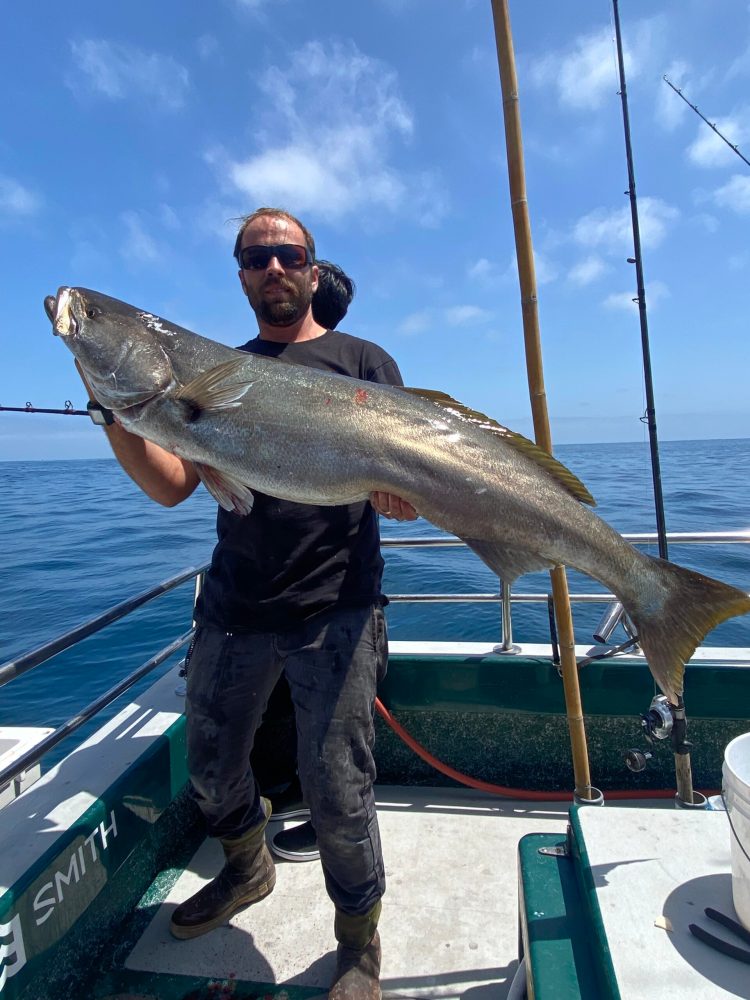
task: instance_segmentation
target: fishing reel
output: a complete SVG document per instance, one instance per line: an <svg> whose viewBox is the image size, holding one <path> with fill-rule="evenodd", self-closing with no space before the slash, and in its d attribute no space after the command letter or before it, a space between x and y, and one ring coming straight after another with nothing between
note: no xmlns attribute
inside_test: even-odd
<svg viewBox="0 0 750 1000"><path fill-rule="evenodd" d="M668 739L672 736L674 721L671 709L667 698L663 695L658 695L653 698L648 712L640 716L642 729L647 742L655 748L661 742ZM641 750L637 748L630 748L624 752L623 759L626 766L632 773L639 773L646 769L648 762L654 758L654 754L648 750Z"/></svg>
<svg viewBox="0 0 750 1000"><path fill-rule="evenodd" d="M674 723L672 712L667 698L663 695L656 695L652 700L649 711L641 717L641 724L646 740L652 744L656 741L661 741L670 738Z"/></svg>

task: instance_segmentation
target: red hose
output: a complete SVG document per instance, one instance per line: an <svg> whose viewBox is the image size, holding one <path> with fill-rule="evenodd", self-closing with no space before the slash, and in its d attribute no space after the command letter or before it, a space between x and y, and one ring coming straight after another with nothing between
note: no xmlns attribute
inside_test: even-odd
<svg viewBox="0 0 750 1000"><path fill-rule="evenodd" d="M466 786L488 793L515 799L538 801L570 801L572 797L571 792L541 791L513 788L494 784L463 774L438 759L417 741L401 724L397 722L379 698L376 698L375 705L377 711L388 725L400 739L422 759L439 772ZM675 790L663 789L621 790L606 791L605 797L611 799L672 799L675 795ZM714 793L705 791L705 796Z"/></svg>

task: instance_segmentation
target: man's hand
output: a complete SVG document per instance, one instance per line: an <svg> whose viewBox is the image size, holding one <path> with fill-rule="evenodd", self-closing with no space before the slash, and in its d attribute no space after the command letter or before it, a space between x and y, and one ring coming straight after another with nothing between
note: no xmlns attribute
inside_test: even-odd
<svg viewBox="0 0 750 1000"><path fill-rule="evenodd" d="M414 521L418 516L417 510L409 502L387 492L375 491L370 496L370 502L377 513L388 518L400 521Z"/></svg>

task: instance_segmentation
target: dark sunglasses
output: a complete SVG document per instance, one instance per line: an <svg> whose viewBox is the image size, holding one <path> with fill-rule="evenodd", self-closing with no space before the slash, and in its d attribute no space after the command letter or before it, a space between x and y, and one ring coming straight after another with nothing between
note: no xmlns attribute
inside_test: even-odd
<svg viewBox="0 0 750 1000"><path fill-rule="evenodd" d="M312 263L312 255L308 247L292 244L282 244L278 245L253 245L242 248L239 254L240 265L243 269L252 270L266 269L272 258L276 257L283 268L295 270L302 269Z"/></svg>

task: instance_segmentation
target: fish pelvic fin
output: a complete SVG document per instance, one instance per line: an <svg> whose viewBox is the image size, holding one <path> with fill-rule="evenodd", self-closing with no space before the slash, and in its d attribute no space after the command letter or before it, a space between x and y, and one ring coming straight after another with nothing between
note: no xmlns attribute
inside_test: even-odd
<svg viewBox="0 0 750 1000"><path fill-rule="evenodd" d="M678 697L683 694L685 665L709 631L728 618L750 612L750 596L741 590L714 579L664 560L644 555L652 563L651 572L655 574L654 594L660 595L647 605L647 599L639 601L640 607L624 606L634 625L650 669L659 687L672 704L677 704Z"/></svg>
<svg viewBox="0 0 750 1000"><path fill-rule="evenodd" d="M516 578L527 573L548 569L554 564L535 553L496 542L482 539L462 539L492 571L498 575L502 582L510 586Z"/></svg>
<svg viewBox="0 0 750 1000"><path fill-rule="evenodd" d="M403 387L401 391L405 391L424 399L448 411L459 419L466 420L488 432L502 437L506 443L535 462L554 478L575 498L581 502L591 506L596 506L596 502L586 487L568 468L542 448L527 438L505 427L492 418L461 403L445 393L435 390Z"/></svg>
<svg viewBox="0 0 750 1000"><path fill-rule="evenodd" d="M195 468L202 482L220 506L225 510L245 516L251 512L254 501L254 496L251 489L234 477L205 464L194 463Z"/></svg>
<svg viewBox="0 0 750 1000"><path fill-rule="evenodd" d="M203 373L181 388L174 396L175 400L181 403L187 412L188 420L192 422L205 413L236 408L240 405L240 401L252 384L252 380L245 378L238 378L239 373L247 363L245 357L225 362Z"/></svg>

